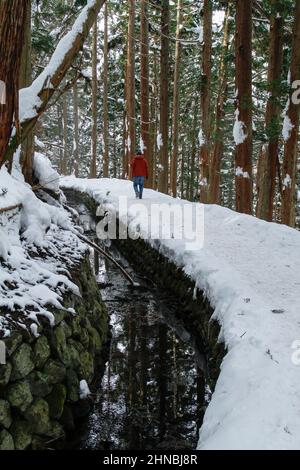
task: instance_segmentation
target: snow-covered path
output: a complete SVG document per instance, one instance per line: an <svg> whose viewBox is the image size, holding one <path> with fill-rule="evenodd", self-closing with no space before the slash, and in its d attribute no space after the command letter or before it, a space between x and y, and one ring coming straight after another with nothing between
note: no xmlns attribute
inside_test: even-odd
<svg viewBox="0 0 300 470"><path fill-rule="evenodd" d="M222 327L221 338L227 346L228 353L223 362L221 373L200 433L199 449L300 449L300 366L292 361L292 355L300 358L292 347L300 337L300 233L287 227L269 223L216 206L206 206L204 221L204 246L195 251L187 251L185 242L173 239L154 242L156 247L185 270L196 282L197 286L205 292L215 310L215 315ZM129 200L128 216L143 232L148 222L142 214L133 214L132 205L136 205L131 183L127 181L102 179L98 180L82 180L71 177L63 179L62 186L86 192L112 211L117 211L120 196L127 196ZM138 201L141 207L153 204L189 204L151 190L145 190L144 201Z"/></svg>

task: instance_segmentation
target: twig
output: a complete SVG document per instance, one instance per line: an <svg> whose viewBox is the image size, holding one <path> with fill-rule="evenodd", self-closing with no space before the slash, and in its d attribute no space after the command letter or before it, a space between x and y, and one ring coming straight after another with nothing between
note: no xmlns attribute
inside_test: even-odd
<svg viewBox="0 0 300 470"><path fill-rule="evenodd" d="M13 205L5 208L0 208L0 213L2 213L10 211L16 209L20 209L22 208L22 204L15 204L17 205Z"/></svg>
<svg viewBox="0 0 300 470"><path fill-rule="evenodd" d="M93 248L100 254L113 263L122 273L133 286L137 285L129 274L115 259L96 244L92 242L87 238L74 229L73 231L78 237L81 240Z"/></svg>

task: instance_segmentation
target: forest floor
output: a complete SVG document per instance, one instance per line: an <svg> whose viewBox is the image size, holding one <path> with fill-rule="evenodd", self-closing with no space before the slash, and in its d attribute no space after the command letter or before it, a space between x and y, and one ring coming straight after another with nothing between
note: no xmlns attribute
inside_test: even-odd
<svg viewBox="0 0 300 470"><path fill-rule="evenodd" d="M61 186L85 192L94 198L110 216L116 215L124 222L128 218L133 236L142 236L158 250L184 270L195 282L197 287L205 293L215 311L214 316L222 326L220 339L225 343L228 352L223 362L220 375L200 433L199 449L299 449L300 417L299 401L300 397L299 364L300 324L299 312L300 302L300 233L288 227L262 221L250 216L238 214L228 209L217 206L204 206L176 199L151 190L145 190L143 201L136 200L131 182L110 179L86 180L69 177L62 180ZM190 244L187 239L176 239L176 229L196 222L196 213L200 222L197 228L197 242ZM159 232L153 221L154 231L150 240L151 210L161 204L162 218ZM166 236L169 227L168 216L170 208L177 211L171 237ZM180 211L187 210L183 221L180 217ZM152 212L152 220L156 220Z"/></svg>

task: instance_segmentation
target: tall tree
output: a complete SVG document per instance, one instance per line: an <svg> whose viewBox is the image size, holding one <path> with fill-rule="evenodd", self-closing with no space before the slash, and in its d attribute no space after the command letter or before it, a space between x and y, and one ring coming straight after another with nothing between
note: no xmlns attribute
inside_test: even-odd
<svg viewBox="0 0 300 470"><path fill-rule="evenodd" d="M0 102L0 168L3 163L5 155L11 135L14 120L17 131L18 137L20 132L19 125L19 101L18 97L19 91L19 83L21 59L24 40L24 35L26 27L26 14L28 10L28 0L0 0L0 85L2 89L3 98Z"/></svg>
<svg viewBox="0 0 300 470"><path fill-rule="evenodd" d="M20 77L19 87L24 88L28 87L32 82L32 61L31 57L32 53L32 49L31 26L31 0L28 0L27 6L26 19L24 38L24 43L21 60ZM26 181L31 184L32 183L33 169L34 141L34 134L32 131L28 136L23 142L21 146L21 162L24 176Z"/></svg>
<svg viewBox="0 0 300 470"><path fill-rule="evenodd" d="M153 166L152 151L150 135L150 118L149 95L149 31L148 8L148 0L140 0L141 16L141 48L140 52L141 56L141 144L143 152L149 164L149 186L153 188Z"/></svg>
<svg viewBox="0 0 300 470"><path fill-rule="evenodd" d="M201 93L201 119L200 142L200 200L203 204L208 202L209 172L210 142L211 128L211 95L212 44L212 0L204 0L203 9L203 39L202 62Z"/></svg>
<svg viewBox="0 0 300 470"><path fill-rule="evenodd" d="M160 138L158 139L160 148L159 157L159 175L158 188L161 192L168 193L169 160L168 151L169 153L169 78L170 74L169 59L169 45L170 41L169 37L170 31L170 7L169 0L161 0L161 37L160 82Z"/></svg>
<svg viewBox="0 0 300 470"><path fill-rule="evenodd" d="M74 129L73 150L73 170L76 177L78 176L79 158L79 119L78 98L78 84L76 80L73 86L73 119Z"/></svg>
<svg viewBox="0 0 300 470"><path fill-rule="evenodd" d="M177 177L178 155L178 142L179 120L179 111L180 97L179 93L180 87L180 78L181 56L181 47L180 36L182 24L183 14L183 0L178 0L177 5L177 22L176 35L175 58L174 85L173 96L173 136L171 172L171 190L173 197L177 197Z"/></svg>
<svg viewBox="0 0 300 470"><path fill-rule="evenodd" d="M103 76L103 135L104 147L103 170L103 176L108 178L109 174L109 127L108 104L108 56L109 52L108 45L108 3L106 2L104 9L104 53Z"/></svg>
<svg viewBox="0 0 300 470"><path fill-rule="evenodd" d="M238 212L252 214L252 198L253 194L252 171L252 71L252 18L253 0L237 0L236 5L236 41L235 45L236 53L236 120L234 130L236 149L236 208Z"/></svg>
<svg viewBox="0 0 300 470"><path fill-rule="evenodd" d="M276 176L278 163L280 124L279 119L280 111L281 82L283 59L283 54L284 20L283 18L284 4L283 0L271 0L270 36L269 53L268 80L269 97L267 103L265 120L268 142L263 146L259 160L258 171L257 189L258 193L257 213L257 217L269 221L273 221L275 191L276 187Z"/></svg>
<svg viewBox="0 0 300 470"><path fill-rule="evenodd" d="M128 0L129 16L128 23L127 46L126 74L125 85L126 107L126 122L125 126L126 134L126 139L125 144L126 144L124 164L123 167L123 177L128 177L129 173L129 164L135 153L136 141L136 125L135 120L136 116L135 107L135 19L136 7L135 0Z"/></svg>
<svg viewBox="0 0 300 470"><path fill-rule="evenodd" d="M62 174L65 175L67 174L67 168L69 156L68 153L68 103L66 93L63 96L63 107L62 111L63 133L63 151L62 170Z"/></svg>
<svg viewBox="0 0 300 470"><path fill-rule="evenodd" d="M215 113L215 122L213 135L214 141L211 152L209 176L210 174L209 189L209 204L220 204L220 178L221 162L223 151L223 131L224 109L228 92L227 93L228 85L228 54L230 39L230 18L232 10L232 2L229 2L226 11L223 28L224 32L219 70L219 83Z"/></svg>
<svg viewBox="0 0 300 470"><path fill-rule="evenodd" d="M299 120L300 106L299 101L293 98L294 91L293 84L300 79L300 0L296 0L295 7L293 33L293 40L291 56L290 73L290 94L285 117L283 134L285 142L283 169L283 181L281 219L282 223L294 227L295 225L295 211L296 189L297 161L298 140L299 128Z"/></svg>
<svg viewBox="0 0 300 470"><path fill-rule="evenodd" d="M92 140L91 144L92 152L91 164L90 177L95 179L97 176L97 113L98 91L98 76L97 72L98 56L98 24L97 17L94 24L93 33L92 60Z"/></svg>

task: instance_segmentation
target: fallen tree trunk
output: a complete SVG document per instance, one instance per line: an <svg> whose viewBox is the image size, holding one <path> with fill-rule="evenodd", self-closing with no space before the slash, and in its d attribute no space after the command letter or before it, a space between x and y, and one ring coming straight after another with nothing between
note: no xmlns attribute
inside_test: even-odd
<svg viewBox="0 0 300 470"><path fill-rule="evenodd" d="M63 37L58 44L55 51L52 56L48 65L36 79L31 86L20 91L20 109L21 141L24 141L34 128L38 120L45 110L51 98L64 78L74 59L82 47L96 19L101 8L104 4L106 0L88 0L87 5L83 9L74 24L72 30ZM5 153L4 160L6 161L11 159L19 143L16 137L13 137Z"/></svg>

